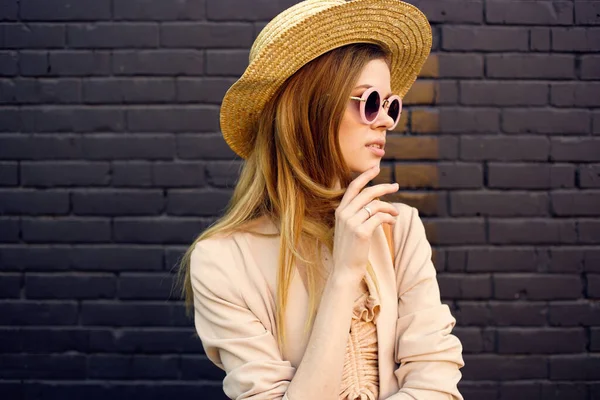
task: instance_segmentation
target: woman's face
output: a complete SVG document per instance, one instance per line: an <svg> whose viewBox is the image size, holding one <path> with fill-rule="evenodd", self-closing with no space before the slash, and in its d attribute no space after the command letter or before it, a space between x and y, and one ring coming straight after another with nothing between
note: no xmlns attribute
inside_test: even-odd
<svg viewBox="0 0 600 400"><path fill-rule="evenodd" d="M368 125L362 122L360 114L360 101L348 99L347 106L341 122L339 137L341 151L345 161L353 173L359 174L380 163L384 153L373 144L378 144L385 149L386 130L391 128L394 122L385 109L381 109L376 119ZM390 74L388 66L384 60L378 59L369 62L363 69L350 95L360 97L368 88L373 87L382 95L382 101L392 95L391 91Z"/></svg>

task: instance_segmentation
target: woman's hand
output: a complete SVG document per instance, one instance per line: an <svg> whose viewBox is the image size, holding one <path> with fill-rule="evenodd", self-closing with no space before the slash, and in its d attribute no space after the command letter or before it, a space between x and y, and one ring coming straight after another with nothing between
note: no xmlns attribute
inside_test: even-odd
<svg viewBox="0 0 600 400"><path fill-rule="evenodd" d="M397 183L376 185L363 189L369 181L376 177L381 169L376 166L361 174L350 183L335 213L335 229L333 253L334 264L332 274L335 275L340 274L358 283L363 278L368 260L368 254L372 235L375 229L384 222L394 224L399 213L393 205L376 199L381 196L398 191L399 187ZM364 208L366 205L371 214Z"/></svg>

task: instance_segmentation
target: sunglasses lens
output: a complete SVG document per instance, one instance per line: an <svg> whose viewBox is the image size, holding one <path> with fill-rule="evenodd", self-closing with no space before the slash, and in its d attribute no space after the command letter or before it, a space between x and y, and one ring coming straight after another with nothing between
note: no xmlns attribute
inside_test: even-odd
<svg viewBox="0 0 600 400"><path fill-rule="evenodd" d="M388 110L388 114L395 122L398 120L400 113L400 104L398 100L393 100L390 105Z"/></svg>
<svg viewBox="0 0 600 400"><path fill-rule="evenodd" d="M380 97L378 91L373 91L368 97L365 106L365 116L370 122L374 121L378 114L380 107Z"/></svg>

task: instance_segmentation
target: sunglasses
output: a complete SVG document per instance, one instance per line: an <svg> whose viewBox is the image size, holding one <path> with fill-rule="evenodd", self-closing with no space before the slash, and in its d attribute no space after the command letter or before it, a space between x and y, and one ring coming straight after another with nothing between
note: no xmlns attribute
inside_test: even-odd
<svg viewBox="0 0 600 400"><path fill-rule="evenodd" d="M379 115L382 105L385 110L387 106L387 114L393 119L394 123L392 127L388 130L393 130L399 121L401 112L401 104L400 97L396 95L393 95L383 101L379 92L373 87L371 87L364 92L360 97L350 96L350 99L360 101L360 113L363 123L370 124L376 120Z"/></svg>

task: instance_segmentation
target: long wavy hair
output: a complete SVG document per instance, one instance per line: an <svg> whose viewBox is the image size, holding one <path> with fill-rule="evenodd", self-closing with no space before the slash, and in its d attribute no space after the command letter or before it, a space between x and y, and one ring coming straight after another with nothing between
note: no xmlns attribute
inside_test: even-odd
<svg viewBox="0 0 600 400"><path fill-rule="evenodd" d="M352 90L364 66L371 60L382 59L389 63L389 55L379 45L360 43L337 48L306 64L285 82L264 108L255 127L256 134L253 151L245 161L238 181L224 215L197 237L181 259L177 282L185 299L188 316L193 312L193 295L190 274L190 260L192 252L198 242L218 234L226 234L244 230L248 223L264 215L278 227L280 243L277 277L276 318L278 344L282 349L285 342L284 318L288 292L295 264L301 262L306 266L305 272L309 302L309 310L306 331L313 325L327 272L322 265L321 250L324 245L332 253L335 218L335 212L347 187L352 180L352 174L343 158L339 144L339 128ZM367 264L367 271L375 281L373 269Z"/></svg>

